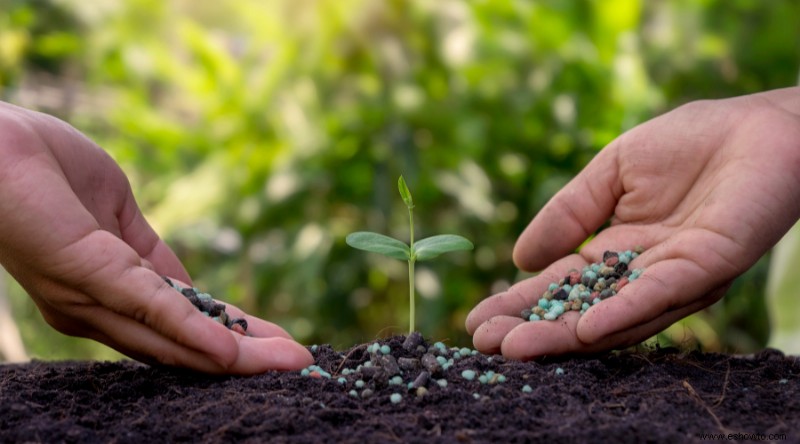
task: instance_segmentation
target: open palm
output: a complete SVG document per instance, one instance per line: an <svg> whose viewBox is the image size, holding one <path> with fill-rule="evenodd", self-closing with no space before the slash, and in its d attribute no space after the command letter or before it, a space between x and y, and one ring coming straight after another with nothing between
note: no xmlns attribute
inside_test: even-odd
<svg viewBox="0 0 800 444"><path fill-rule="evenodd" d="M475 347L484 352L500 352L511 358L529 359L544 355L595 352L637 343L721 298L733 279L751 267L800 217L800 87L723 100L694 102L641 125L619 137L597 155L595 159L541 210L518 239L514 253L515 263L523 269L543 272L479 303L468 316L466 328L474 337ZM582 316L570 311L554 322L524 322L517 313L535 303L550 283L564 276L569 269L600 261L603 251L631 249L639 244L647 250L630 264L633 268L647 268L640 278L623 288L618 295L592 307ZM597 234L578 254L569 254L610 218L611 226Z"/></svg>
<svg viewBox="0 0 800 444"><path fill-rule="evenodd" d="M191 303L166 284L160 276L167 275L185 282L191 282L179 260L147 223L135 202L127 179L113 160L101 149L69 125L52 117L0 103L0 215L0 261L32 297L47 322L63 333L95 339L139 360L187 367L209 372L256 373L271 369L301 368L311 363L311 355L278 326L250 316L230 305L227 310L233 317L244 317L248 320L250 337L236 334L201 314Z"/></svg>

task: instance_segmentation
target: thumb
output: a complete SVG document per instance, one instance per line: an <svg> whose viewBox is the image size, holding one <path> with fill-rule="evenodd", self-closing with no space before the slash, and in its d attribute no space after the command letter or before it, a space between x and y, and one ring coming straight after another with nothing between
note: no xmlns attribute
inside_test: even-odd
<svg viewBox="0 0 800 444"><path fill-rule="evenodd" d="M120 235L123 241L132 247L152 270L161 275L173 277L181 281L191 284L191 278L177 256L165 242L160 238L147 221L137 204L129 188L118 216L120 229Z"/></svg>
<svg viewBox="0 0 800 444"><path fill-rule="evenodd" d="M613 215L618 199L623 193L616 156L618 143L613 143L604 149L574 178L551 199L534 218L519 237L513 250L513 260L517 267L524 270L533 271L541 270L551 263L571 253Z"/></svg>

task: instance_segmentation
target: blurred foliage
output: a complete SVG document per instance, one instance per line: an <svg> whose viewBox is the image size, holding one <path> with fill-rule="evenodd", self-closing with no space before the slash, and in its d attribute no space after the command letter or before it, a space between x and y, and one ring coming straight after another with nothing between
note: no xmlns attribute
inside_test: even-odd
<svg viewBox="0 0 800 444"><path fill-rule="evenodd" d="M342 347L380 335L401 333L407 322L404 264L348 248L343 239L350 231L371 230L406 239L403 205L393 187L400 173L407 178L419 208L418 238L439 232L459 233L474 241L477 250L418 267L419 329L427 336L468 345L463 325L467 313L479 300L521 278L510 259L514 240L538 209L609 141L630 127L690 100L743 94L797 84L800 5L793 1L717 0L692 1L354 0L294 0L215 2L140 0L0 0L0 99L61 116L99 142L123 166L150 221L184 261L198 287L284 326L301 341ZM711 331L706 347L740 351L764 344L767 325L762 300L765 265L758 266L734 287L724 302L692 318L683 330ZM17 288L14 302L29 349L41 356L101 356L82 341L75 345L50 332ZM729 335L733 321L743 334Z"/></svg>
<svg viewBox="0 0 800 444"><path fill-rule="evenodd" d="M797 321L800 310L800 300L797 296L797 285L794 278L796 271L796 264L800 263L800 221L784 237L773 250L766 291L770 320L770 336L768 346L782 350L788 354L800 355L800 325Z"/></svg>

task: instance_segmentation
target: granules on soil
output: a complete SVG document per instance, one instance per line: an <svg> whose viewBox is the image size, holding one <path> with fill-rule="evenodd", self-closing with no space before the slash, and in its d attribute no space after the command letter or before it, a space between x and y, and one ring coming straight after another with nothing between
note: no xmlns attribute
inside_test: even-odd
<svg viewBox="0 0 800 444"><path fill-rule="evenodd" d="M471 353L428 379L423 395L386 383L365 379L364 388L373 387L371 397L351 396L335 378L301 376L300 372L269 372L251 377L215 376L164 367L150 367L134 362L40 362L0 365L0 442L293 442L304 443L333 442L483 443L506 442L641 442L664 443L725 440L724 436L753 436L760 441L800 442L800 363L796 357L787 357L777 350L766 350L750 357L683 351L671 348L648 351L627 351L570 359L546 358L530 363ZM340 374L372 359L367 343L340 352L327 344L313 348L317 366L330 374ZM401 373L404 381L425 370L402 345L406 338L396 337L378 341L389 346L394 359L411 358L414 365ZM466 369L505 375L507 382L490 385L460 377ZM560 367L564 374L554 376Z"/></svg>
<svg viewBox="0 0 800 444"><path fill-rule="evenodd" d="M419 332L414 332L404 338L402 344L383 343L375 342L366 346L364 350L355 349L345 356L340 364L334 368L327 368L319 362L300 371L302 376L335 380L342 391L354 397L366 398L372 396L381 389L392 386L398 387L411 394L418 397L444 390L447 386L446 382L441 382L443 374L463 360L472 357L481 357L486 361L475 367L466 368L460 372L462 379L470 380L477 379L480 384L491 385L504 382L508 379L500 373L490 369L480 372L487 364L491 364L493 360L503 360L498 356L483 356L478 351L463 347L447 347L444 343L436 341L433 345L428 345ZM391 403L399 403L403 399L392 395ZM319 350L318 345L310 348L315 357Z"/></svg>

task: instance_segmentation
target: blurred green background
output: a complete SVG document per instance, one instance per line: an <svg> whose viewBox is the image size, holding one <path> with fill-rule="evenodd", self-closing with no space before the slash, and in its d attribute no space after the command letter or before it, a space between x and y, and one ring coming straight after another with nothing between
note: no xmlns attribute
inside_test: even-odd
<svg viewBox="0 0 800 444"><path fill-rule="evenodd" d="M303 343L329 343L338 348L403 331L408 322L406 264L352 249L343 242L350 231L372 230L407 240L406 211L396 189L396 178L403 173L415 198L417 237L456 232L474 241L477 249L418 264L418 327L426 336L460 345L472 344L462 327L467 313L479 300L523 277L510 262L513 242L539 208L607 143L630 127L693 99L727 97L797 84L800 55L800 4L793 1L723 0L690 1L354 0L240 0L228 2L196 2L188 0L0 0L0 99L62 117L97 141L122 165L149 220L183 260L198 287L280 324ZM765 345L770 328L763 296L769 265L767 257L736 283L724 301L666 330L659 343L699 344L705 350L750 351ZM46 358L115 358L111 350L86 340L63 337L44 323L30 300L10 279L6 279L11 307L29 355Z"/></svg>

